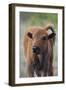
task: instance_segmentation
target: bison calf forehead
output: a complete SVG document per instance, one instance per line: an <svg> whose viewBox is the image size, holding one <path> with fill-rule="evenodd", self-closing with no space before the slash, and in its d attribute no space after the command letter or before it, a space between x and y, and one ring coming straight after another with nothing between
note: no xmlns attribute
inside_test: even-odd
<svg viewBox="0 0 66 90"><path fill-rule="evenodd" d="M51 28L47 28L49 29L42 27L44 28L40 27L31 27L29 30L29 32L31 32L33 37L36 38L34 37L39 37L48 35L52 33L52 32Z"/></svg>
<svg viewBox="0 0 66 90"><path fill-rule="evenodd" d="M31 39L38 39L42 38L42 40L50 39L54 37L55 35L55 33L52 27L52 26L49 25L45 27L36 27L38 26L29 28L27 36Z"/></svg>
<svg viewBox="0 0 66 90"><path fill-rule="evenodd" d="M38 30L37 32L33 34L33 38L39 39L40 38L43 36L47 36L49 34L44 30Z"/></svg>

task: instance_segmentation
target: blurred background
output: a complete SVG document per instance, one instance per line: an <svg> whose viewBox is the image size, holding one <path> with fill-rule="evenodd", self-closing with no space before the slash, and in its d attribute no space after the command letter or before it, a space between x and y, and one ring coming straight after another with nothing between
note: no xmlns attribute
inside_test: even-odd
<svg viewBox="0 0 66 90"><path fill-rule="evenodd" d="M20 57L20 60L19 58L20 62L20 63L19 67L20 65L19 69L20 73L19 71L21 79L23 77L27 77L27 68L25 63L25 59L23 49L23 43L24 33L26 32L27 28L33 26L38 26L36 27L40 26L44 27L45 25L50 24L48 23L54 24L54 30L56 34L56 38L54 48L54 50L53 55L54 53L53 58L54 73L55 76L58 75L58 58L57 54L58 50L57 52L58 48L57 45L58 47L58 40L57 42L58 38L57 37L58 33L57 35L58 31L57 33L58 29L58 15L54 13L41 13L27 12L20 12L20 17L19 15L20 21L19 19L20 25L19 23L20 27L19 25L20 29L19 28L20 32L20 36L19 34L20 38L20 42L19 40L20 48L19 49L20 55L19 53Z"/></svg>

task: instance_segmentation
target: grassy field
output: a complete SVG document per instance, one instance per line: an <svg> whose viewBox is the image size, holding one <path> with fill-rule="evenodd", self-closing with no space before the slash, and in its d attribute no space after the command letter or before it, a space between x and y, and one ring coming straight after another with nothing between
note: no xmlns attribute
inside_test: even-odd
<svg viewBox="0 0 66 90"><path fill-rule="evenodd" d="M58 18L57 14L49 13L36 13L24 12L20 12L20 30L19 28L20 32L20 43L19 41L20 45L20 69L19 67L20 73L20 77L27 77L27 70L26 66L25 61L23 50L23 40L24 34L26 31L28 27L33 26L38 26L36 27L41 26L43 27L49 23L54 24L54 30L56 33L56 39L54 49L54 57L53 61L54 71L54 75L57 75L58 74L57 69L58 71L58 65L57 52L58 48L57 50L57 43L58 45L57 38L57 33L58 29L57 31L58 23Z"/></svg>

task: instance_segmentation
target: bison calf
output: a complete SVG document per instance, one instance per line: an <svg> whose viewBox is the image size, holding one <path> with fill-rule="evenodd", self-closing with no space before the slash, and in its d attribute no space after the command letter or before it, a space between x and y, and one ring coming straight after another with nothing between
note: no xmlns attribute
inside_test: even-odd
<svg viewBox="0 0 66 90"><path fill-rule="evenodd" d="M25 59L27 66L28 76L30 77L39 76L37 77L42 76L53 76L53 46L55 35L55 33L52 26L50 25L49 25L45 27L33 27L29 28L25 34L24 39L24 51L25 57L26 61Z"/></svg>

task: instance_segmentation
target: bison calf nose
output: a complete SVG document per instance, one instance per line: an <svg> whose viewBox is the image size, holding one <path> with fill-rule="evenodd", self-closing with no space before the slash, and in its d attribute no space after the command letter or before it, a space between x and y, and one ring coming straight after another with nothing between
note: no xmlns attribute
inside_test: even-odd
<svg viewBox="0 0 66 90"><path fill-rule="evenodd" d="M34 47L32 49L33 53L39 54L40 52L40 48L36 46L32 46Z"/></svg>

